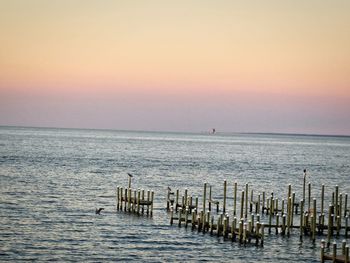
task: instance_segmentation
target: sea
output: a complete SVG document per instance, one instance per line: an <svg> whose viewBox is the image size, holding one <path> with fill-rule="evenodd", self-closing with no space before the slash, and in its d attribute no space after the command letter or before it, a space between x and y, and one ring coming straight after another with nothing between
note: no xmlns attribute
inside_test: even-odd
<svg viewBox="0 0 350 263"><path fill-rule="evenodd" d="M289 237L265 231L264 246L246 245L219 237L170 224L170 215L166 210L167 187L181 192L188 188L189 194L202 200L204 181L212 186L213 198L221 201L223 197L223 181L227 180L228 190L227 213L233 213L233 185L237 181L239 192L244 190L246 182L253 189L255 198L264 191L268 194L272 193L281 200L286 197L289 183L298 201L302 198L303 180L303 169L307 170L306 181L311 183L312 196L320 200L321 186L325 184L326 208L337 184L341 194L350 193L350 137L338 136L285 135L279 134L195 133L130 131L16 127L0 127L0 262L45 262L49 261L66 262L280 262L320 262L320 241L326 236L317 236L315 244L309 237L299 240L299 230L294 229ZM116 186L128 187L128 173L132 174L132 187L138 189L153 190L155 195L153 216L131 214L116 210ZM95 208L104 207L100 215L95 214ZM333 237L339 244L345 236ZM263 215L261 221L268 222Z"/></svg>

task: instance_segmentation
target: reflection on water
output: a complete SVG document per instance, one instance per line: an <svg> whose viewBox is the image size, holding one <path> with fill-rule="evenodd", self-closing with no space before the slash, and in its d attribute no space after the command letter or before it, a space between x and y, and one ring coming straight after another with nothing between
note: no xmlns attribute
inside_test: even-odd
<svg viewBox="0 0 350 263"><path fill-rule="evenodd" d="M338 184L342 192L350 193L349 177L350 171L350 139L346 137L259 135L217 135L86 130L22 128L0 127L0 234L0 261L19 261L23 260L44 261L50 260L69 261L123 261L128 260L156 262L171 261L288 262L319 262L319 237L315 245L307 238L301 243L296 229L290 238L273 235L265 237L265 247L245 246L225 241L215 236L169 225L169 218L164 208L167 186L182 189L187 188L195 196L201 196L204 180L213 185L214 198L222 198L222 181L227 178L230 194L233 190L233 183L237 181L241 191L245 183L251 183L256 194L264 190L275 193L282 198L287 194L287 184L292 184L298 201L301 197L302 169L308 168L315 195L320 195L321 185L326 184L327 201L334 185ZM134 174L133 186L155 191L155 209L153 218L132 216L115 210L115 189L117 185L127 186L127 172ZM95 207L105 207L100 216L95 214ZM232 197L228 199L228 207L232 207Z"/></svg>

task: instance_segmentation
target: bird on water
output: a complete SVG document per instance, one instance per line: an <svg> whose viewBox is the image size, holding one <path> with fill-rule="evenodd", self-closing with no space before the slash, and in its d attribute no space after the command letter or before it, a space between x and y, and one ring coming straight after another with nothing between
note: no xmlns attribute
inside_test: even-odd
<svg viewBox="0 0 350 263"><path fill-rule="evenodd" d="M95 214L96 214L100 215L101 211L105 209L103 208L99 208L97 209L96 207Z"/></svg>

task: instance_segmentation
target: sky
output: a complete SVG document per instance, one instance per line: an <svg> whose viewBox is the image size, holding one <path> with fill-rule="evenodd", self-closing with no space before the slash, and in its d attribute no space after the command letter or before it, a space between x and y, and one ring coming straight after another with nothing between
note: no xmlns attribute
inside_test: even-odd
<svg viewBox="0 0 350 263"><path fill-rule="evenodd" d="M72 0L0 0L0 125L131 130L203 132L213 129L223 132L264 132L350 135L350 0L283 0L267 1L231 0L138 0Z"/></svg>

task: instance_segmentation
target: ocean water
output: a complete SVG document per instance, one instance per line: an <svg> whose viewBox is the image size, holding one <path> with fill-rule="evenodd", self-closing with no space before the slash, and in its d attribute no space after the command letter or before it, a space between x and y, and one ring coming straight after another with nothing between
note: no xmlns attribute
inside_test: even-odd
<svg viewBox="0 0 350 263"><path fill-rule="evenodd" d="M247 182L253 187L255 196L263 191L272 192L281 199L287 195L288 184L292 184L292 191L296 193L296 201L301 199L304 168L308 171L307 179L312 185L312 196L319 198L322 183L326 186L326 205L336 184L342 193L350 193L350 137L241 134L199 134L97 130L0 127L0 262L13 261L107 262L111 261L160 262L176 261L185 262L207 261L214 262L319 262L321 235L314 244L306 237L301 243L298 230L293 230L290 238L266 233L264 247L249 245L245 246L216 237L169 224L170 217L166 210L166 190L168 186L183 191L186 187L191 195L201 198L203 190L203 181L213 186L213 194L216 199L222 198L224 178L228 183L228 194L232 196L234 182L238 182L238 191L242 191ZM127 172L133 173L132 187L155 190L154 217L130 215L116 210L115 190L118 185L125 187L128 182ZM105 207L100 216L94 213L97 207ZM228 199L228 210L232 209L232 198ZM339 237L336 241L341 242L344 237Z"/></svg>

